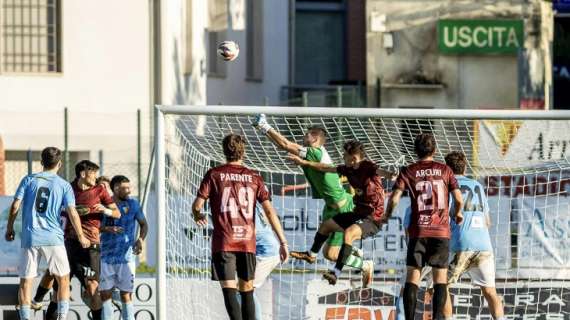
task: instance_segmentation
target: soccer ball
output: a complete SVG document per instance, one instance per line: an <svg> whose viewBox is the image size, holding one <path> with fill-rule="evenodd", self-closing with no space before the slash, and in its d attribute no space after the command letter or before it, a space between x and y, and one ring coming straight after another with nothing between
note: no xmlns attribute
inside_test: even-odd
<svg viewBox="0 0 570 320"><path fill-rule="evenodd" d="M239 53L239 48L238 44L232 41L223 41L218 47L217 52L218 54L223 60L228 61L232 61L236 59L238 57Z"/></svg>

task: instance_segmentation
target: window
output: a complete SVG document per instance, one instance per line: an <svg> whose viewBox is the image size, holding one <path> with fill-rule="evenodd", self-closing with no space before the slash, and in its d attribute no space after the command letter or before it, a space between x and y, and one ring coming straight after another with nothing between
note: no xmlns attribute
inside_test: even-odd
<svg viewBox="0 0 570 320"><path fill-rule="evenodd" d="M246 60L246 75L247 79L256 80L261 80L263 77L263 0L247 0L246 15L246 51L247 55Z"/></svg>
<svg viewBox="0 0 570 320"><path fill-rule="evenodd" d="M61 72L61 0L2 0L2 54L2 72L41 73L54 73Z"/></svg>

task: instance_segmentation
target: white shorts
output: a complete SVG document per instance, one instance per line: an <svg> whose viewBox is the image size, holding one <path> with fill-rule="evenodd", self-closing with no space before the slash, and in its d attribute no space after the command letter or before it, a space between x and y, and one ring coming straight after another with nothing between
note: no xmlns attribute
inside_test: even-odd
<svg viewBox="0 0 570 320"><path fill-rule="evenodd" d="M63 244L59 246L42 246L27 248L22 248L20 259L19 272L20 278L33 278L38 275L37 271L42 257L46 259L49 271L52 275L59 276L64 276L70 274L70 268L65 247Z"/></svg>
<svg viewBox="0 0 570 320"><path fill-rule="evenodd" d="M254 283L253 281L254 288L258 288L262 286L265 280L273 270L280 262L280 256L273 256L271 257L256 257L256 268L254 276Z"/></svg>
<svg viewBox="0 0 570 320"><path fill-rule="evenodd" d="M452 261L449 268L448 279L449 284L457 282L463 273L467 273L472 280L473 284L484 287L495 287L495 271L494 256L492 252L488 251L463 251L454 253L452 257Z"/></svg>
<svg viewBox="0 0 570 320"><path fill-rule="evenodd" d="M108 291L116 288L123 292L133 292L134 286L135 268L135 264L134 262L123 264L108 264L104 262L101 262L101 269L100 278L99 291Z"/></svg>

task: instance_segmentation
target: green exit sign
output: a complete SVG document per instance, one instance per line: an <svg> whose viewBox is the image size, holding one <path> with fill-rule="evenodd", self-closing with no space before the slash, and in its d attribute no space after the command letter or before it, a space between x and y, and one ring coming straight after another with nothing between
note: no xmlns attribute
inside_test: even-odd
<svg viewBox="0 0 570 320"><path fill-rule="evenodd" d="M522 20L439 20L437 28L438 36L438 46L441 53L448 54L515 54L524 46L524 25Z"/></svg>

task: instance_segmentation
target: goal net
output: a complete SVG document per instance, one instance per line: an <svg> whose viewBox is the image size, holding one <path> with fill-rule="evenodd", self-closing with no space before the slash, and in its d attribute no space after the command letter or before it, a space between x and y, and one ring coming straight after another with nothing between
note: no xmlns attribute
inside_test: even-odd
<svg viewBox="0 0 570 320"><path fill-rule="evenodd" d="M245 165L260 172L271 192L291 249L302 250L310 248L314 234L321 220L322 200L313 199L301 170L286 159L286 152L280 150L251 125L256 113L266 113L271 125L289 139L301 144L307 128L318 124L329 132L326 147L335 165L342 163L342 145L346 140L357 139L365 144L368 157L383 167L394 165L401 166L414 162L413 139L419 133L430 132L435 136L438 146L436 158L440 162L449 151L463 151L469 159L468 174L481 182L488 197L492 224L490 232L494 249L497 290L504 302L506 315L514 319L566 319L570 318L570 216L570 165L567 155L570 148L570 116L564 112L377 109L352 109L208 106L204 107L161 107L157 109L156 159L157 163L158 219L159 319L227 319L221 291L217 283L210 280L210 246L211 226L202 229L193 222L191 206L201 179L208 169L224 162L220 140L229 133L243 134L247 142ZM405 265L406 242L402 222L405 209L409 206L409 198L404 197L395 214L376 236L355 244L363 249L365 259L374 261L375 275L372 286L362 290L360 273L347 267L335 287L322 280L322 272L333 265L321 255L315 265L292 260L277 267L257 293L262 305L263 319L392 319ZM479 288L466 275L450 288L454 315L458 319L492 319ZM422 285L418 306L418 319L430 318L430 300ZM391 190L391 182L385 182L386 191Z"/></svg>

